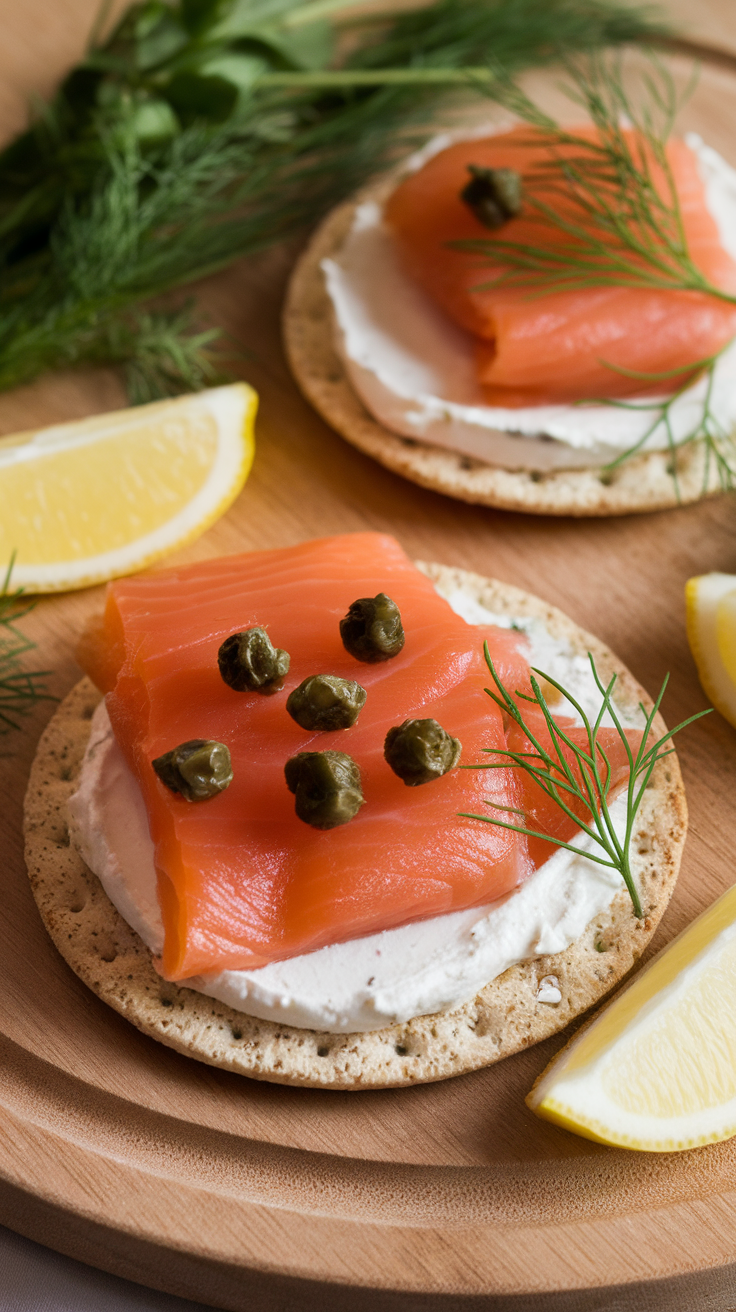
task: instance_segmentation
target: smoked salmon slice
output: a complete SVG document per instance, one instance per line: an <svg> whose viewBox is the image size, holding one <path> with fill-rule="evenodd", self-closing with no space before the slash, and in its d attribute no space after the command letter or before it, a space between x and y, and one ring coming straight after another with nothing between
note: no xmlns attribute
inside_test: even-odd
<svg viewBox="0 0 736 1312"><path fill-rule="evenodd" d="M514 888L537 864L524 836L458 815L461 811L483 812L485 796L506 807L520 807L521 786L513 770L455 770L431 784L409 789L391 772L382 755L387 729L409 718L433 717L463 744L463 764L480 763L484 748L506 746L501 714L484 692L487 676L481 647L485 636L506 686L529 690L529 672L522 635L507 629L471 627L459 618L389 536L367 533L318 540L285 549L233 556L109 584L104 623L85 651L87 670L108 691L107 704L115 735L142 788L154 847L165 933L161 971L170 980L227 968L248 968L439 914L492 901ZM298 751L330 749L348 752L360 766L366 803L354 820L335 830L316 831L296 818L283 764ZM163 786L151 767L152 759L191 738L217 739L230 748L235 778L226 791L204 802L189 803ZM234 692L219 676L216 657L223 639L257 624L292 657L283 692L269 696ZM298 727L285 710L286 697L305 677L324 672L360 681L368 699L356 725L347 730L311 734ZM344 650L337 625L354 599L388 592L401 611L407 642L398 656L378 666L357 662Z"/></svg>
<svg viewBox="0 0 736 1312"><path fill-rule="evenodd" d="M459 196L469 179L468 165L518 170L526 189L565 213L558 194L548 196L532 177L534 167L551 159L548 144L534 144L534 133L524 126L483 139L459 142L436 154L418 171L406 177L387 200L385 219L396 237L404 266L451 318L478 338L477 369L490 405L514 407L667 391L686 378L685 374L648 386L614 371L621 368L650 374L680 370L719 351L736 333L736 308L703 293L608 286L534 295L527 286L478 287L503 272L489 257L450 248L448 242L480 238L554 247L573 241L528 206L495 233L482 225ZM736 264L722 246L715 220L708 209L696 155L683 140L670 140L667 154L676 185L690 254L697 267L719 288L736 293ZM555 157L579 152L579 148L559 147ZM571 130L592 140L593 131L580 128Z"/></svg>

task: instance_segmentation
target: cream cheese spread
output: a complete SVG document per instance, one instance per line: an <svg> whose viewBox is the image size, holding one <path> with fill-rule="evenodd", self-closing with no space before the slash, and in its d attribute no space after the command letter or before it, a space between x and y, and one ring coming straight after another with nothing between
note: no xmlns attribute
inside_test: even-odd
<svg viewBox="0 0 736 1312"><path fill-rule="evenodd" d="M589 922L608 907L623 884L617 872L560 848L515 891L492 904L441 916L315 951L252 970L225 970L180 982L250 1015L280 1023L336 1033L367 1031L458 1006L513 964L566 949L582 933ZM144 803L136 780L117 745L103 701L96 711L77 790L69 802L70 833L77 849L99 879L113 904L156 956L163 946L163 926L158 902L154 854ZM455 611L472 624L516 625L527 633L531 661L571 689L586 712L596 712L601 701L587 660L549 633L539 619L523 617L516 621L490 612L462 590L438 588ZM539 1002L555 1006L562 996L550 977L540 981ZM612 817L620 835L625 831L625 800L613 802ZM591 841L580 835L581 848Z"/></svg>
<svg viewBox="0 0 736 1312"><path fill-rule="evenodd" d="M605 465L638 442L653 422L652 398L647 398L647 410L636 411L603 404L549 405L510 409L488 406L474 369L475 339L451 321L405 272L379 204L369 201L357 207L352 227L338 255L321 263L334 313L335 344L353 386L371 414L389 430L501 466L541 470ZM736 260L736 171L694 133L685 139L695 153L705 185L707 204L716 222L724 248ZM714 417L728 433L736 426L736 344L730 345L716 366L711 403ZM692 431L701 414L707 381L701 378L674 403L670 414L675 441ZM454 138L444 135L409 162L416 169ZM641 449L665 448L669 440L662 424Z"/></svg>

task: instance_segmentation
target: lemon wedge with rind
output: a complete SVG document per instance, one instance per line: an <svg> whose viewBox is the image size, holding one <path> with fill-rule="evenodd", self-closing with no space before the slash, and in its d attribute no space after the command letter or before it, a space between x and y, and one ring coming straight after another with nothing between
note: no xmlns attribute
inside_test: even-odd
<svg viewBox="0 0 736 1312"><path fill-rule="evenodd" d="M649 963L647 967L572 1039L541 1075L525 1101L534 1113L578 1134L603 1143L640 1151L671 1152L728 1139L736 1132L736 887L730 889Z"/></svg>
<svg viewBox="0 0 736 1312"><path fill-rule="evenodd" d="M686 610L688 638L703 689L719 712L736 727L736 576L715 572L690 579L686 585Z"/></svg>
<svg viewBox="0 0 736 1312"><path fill-rule="evenodd" d="M242 487L252 465L254 450L253 424L259 399L247 384L240 383L0 439L0 567L15 554L12 584L31 593L75 589L140 570L199 535L229 507Z"/></svg>

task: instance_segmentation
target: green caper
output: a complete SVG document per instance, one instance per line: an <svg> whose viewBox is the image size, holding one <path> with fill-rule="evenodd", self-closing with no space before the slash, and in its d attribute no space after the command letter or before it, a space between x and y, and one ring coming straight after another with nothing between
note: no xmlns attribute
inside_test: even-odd
<svg viewBox="0 0 736 1312"><path fill-rule="evenodd" d="M359 714L365 704L367 696L366 690L357 682L330 675L315 675L306 679L290 693L286 703L286 709L295 721L304 729L310 731L327 731L350 728L356 722Z"/></svg>
<svg viewBox="0 0 736 1312"><path fill-rule="evenodd" d="M340 622L340 633L344 647L355 659L368 663L379 663L398 655L404 646L405 636L399 609L395 602L383 592L372 598L359 598L351 604L347 614Z"/></svg>
<svg viewBox="0 0 736 1312"><path fill-rule="evenodd" d="M483 226L496 231L520 212L522 205L522 178L517 171L507 168L490 168L469 164L467 168L472 177L460 193L460 197Z"/></svg>
<svg viewBox="0 0 736 1312"><path fill-rule="evenodd" d="M285 767L285 777L288 788L295 796L295 810L298 818L317 829L330 829L346 823L352 819L364 803L359 766L348 754L328 750L321 752L302 752L289 759Z"/></svg>
<svg viewBox="0 0 736 1312"><path fill-rule="evenodd" d="M245 631L233 634L224 641L218 651L218 666L223 680L235 691L256 691L267 694L279 691L283 685L283 678L289 670L290 662L289 653L282 649L275 648L265 630L259 627L254 627Z"/></svg>
<svg viewBox="0 0 736 1312"><path fill-rule="evenodd" d="M229 748L224 744L216 741L196 739L187 741L152 761L153 768L164 784L171 790L178 793L191 802L204 800L214 796L226 789L232 781L233 773Z"/></svg>
<svg viewBox="0 0 736 1312"><path fill-rule="evenodd" d="M389 730L384 743L384 756L391 769L409 786L417 786L438 779L458 764L461 752L461 743L445 731L435 719L408 719L400 725Z"/></svg>

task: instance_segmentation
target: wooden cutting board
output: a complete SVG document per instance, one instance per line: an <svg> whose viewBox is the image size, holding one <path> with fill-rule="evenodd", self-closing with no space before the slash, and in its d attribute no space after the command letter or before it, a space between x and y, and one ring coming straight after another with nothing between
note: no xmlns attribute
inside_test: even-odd
<svg viewBox="0 0 736 1312"><path fill-rule="evenodd" d="M522 1097L561 1042L559 1038L475 1075L417 1089L351 1094L296 1090L252 1082L191 1062L141 1036L88 992L59 958L42 929L27 883L22 855L21 806L28 768L49 704L18 735L3 741L0 764L0 1222L82 1260L161 1289L241 1312L307 1312L311 1309L502 1309L506 1312L724 1308L736 1303L736 1141L675 1156L628 1154L588 1143L531 1117ZM704 706L683 630L683 585L690 575L711 570L736 571L733 496L657 515L596 522L555 521L484 511L423 491L373 464L334 435L303 402L286 371L279 340L279 305L292 253L282 250L208 283L202 293L213 321L225 324L248 353L242 371L262 394L255 470L232 512L178 560L286 544L314 535L370 528L394 532L412 555L492 574L543 596L611 644L650 690L673 671L665 713L671 724ZM654 945L658 949L736 877L736 733L715 714L686 733L680 746L692 822L680 882ZM92 5L28 0L22 9L3 0L0 17L11 22L9 48L21 87L24 50L39 86L72 55ZM53 378L0 400L0 432L111 408L123 401L113 374ZM38 642L37 665L53 668L52 690L62 696L79 676L72 654L76 632L103 595L95 591L41 600L25 628ZM723 65L707 68L685 119L736 164L736 74ZM709 12L728 18L732 4L712 1ZM38 29L47 64L44 74L33 38Z"/></svg>

